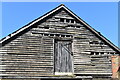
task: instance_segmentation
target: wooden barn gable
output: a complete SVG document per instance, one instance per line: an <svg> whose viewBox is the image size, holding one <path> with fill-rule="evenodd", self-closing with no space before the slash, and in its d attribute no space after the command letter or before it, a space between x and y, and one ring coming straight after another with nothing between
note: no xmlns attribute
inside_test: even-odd
<svg viewBox="0 0 120 80"><path fill-rule="evenodd" d="M120 53L120 49L117 47L107 39L94 29L84 21L65 6L65 5L62 4L44 15L33 21L16 31L4 38L0 41L2 45L0 49L0 56L2 56L1 60L0 65L2 68L2 78L54 78L74 78L87 78L106 77L110 78L112 75L112 68L111 55L119 55ZM64 75L72 75L70 76L62 76Z"/></svg>
<svg viewBox="0 0 120 80"><path fill-rule="evenodd" d="M16 31L11 34L10 34L2 39L1 40L1 44L2 42L4 46L4 42L10 38L17 35L17 34L21 34L19 33L29 28L35 27L36 26L41 23L42 23L47 19L52 16L56 14L58 14L58 12L62 10L66 12L70 17L67 18L70 19L71 16L71 19L76 19L78 23L80 23L84 25L84 27L85 27L95 34L96 36L100 38L107 43L108 43L109 47L110 45L111 47L119 52L120 51L113 43L108 40L103 36L99 33L101 32L98 32L89 25L79 17L75 14L63 4L61 4L61 5L57 7L51 11L45 14L37 19L36 19L23 27ZM62 18L63 18L63 19L68 17L65 17L64 18L64 14Z"/></svg>

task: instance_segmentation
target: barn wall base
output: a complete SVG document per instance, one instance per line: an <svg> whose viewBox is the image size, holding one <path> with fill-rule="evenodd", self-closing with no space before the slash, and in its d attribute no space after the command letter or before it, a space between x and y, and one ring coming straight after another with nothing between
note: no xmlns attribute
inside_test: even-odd
<svg viewBox="0 0 120 80"><path fill-rule="evenodd" d="M110 78L94 78L92 79L81 79L84 80L113 80Z"/></svg>
<svg viewBox="0 0 120 80"><path fill-rule="evenodd" d="M99 78L87 79L59 79L55 78L57 79L0 79L1 80L120 80L116 78L113 79L109 78Z"/></svg>

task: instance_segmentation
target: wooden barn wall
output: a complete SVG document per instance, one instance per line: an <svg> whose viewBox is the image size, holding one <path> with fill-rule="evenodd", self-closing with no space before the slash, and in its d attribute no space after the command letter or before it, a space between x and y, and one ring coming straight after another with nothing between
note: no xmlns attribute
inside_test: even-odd
<svg viewBox="0 0 120 80"><path fill-rule="evenodd" d="M17 76L18 78L21 77L33 77L44 76L53 75L53 39L51 38L46 37L42 37L42 36L38 34L38 35L36 34L34 35L29 32L27 33L26 33L12 41L8 44L3 47L2 48L2 53L0 54L2 57L2 61L1 59L2 63L0 65L2 65L2 74L4 74L4 76L15 77Z"/></svg>
<svg viewBox="0 0 120 80"><path fill-rule="evenodd" d="M1 48L2 63L1 62L2 68L2 74L7 74L19 76L23 77L28 76L32 77L41 76L47 76L54 75L54 39L72 39L72 47L73 55L74 73L77 74L81 74L102 73L100 74L109 73L107 74L112 73L111 70L111 59L110 55L111 55L116 52L112 49L104 42L100 39L95 36L91 31L86 28L86 26L81 23L79 23L76 19L72 17L67 13L63 10L61 10L56 14L47 19L45 22L41 23L36 26L34 26L31 30L15 39L10 42Z"/></svg>

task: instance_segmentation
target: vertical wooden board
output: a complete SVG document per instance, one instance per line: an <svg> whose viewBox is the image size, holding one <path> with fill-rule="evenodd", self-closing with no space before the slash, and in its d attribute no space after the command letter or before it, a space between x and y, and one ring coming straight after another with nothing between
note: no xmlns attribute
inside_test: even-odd
<svg viewBox="0 0 120 80"><path fill-rule="evenodd" d="M72 64L71 53L68 51L72 51L70 50L71 48L70 49L71 45L70 47L71 43L66 41L58 41L54 44L56 45L55 52L55 72L72 72Z"/></svg>

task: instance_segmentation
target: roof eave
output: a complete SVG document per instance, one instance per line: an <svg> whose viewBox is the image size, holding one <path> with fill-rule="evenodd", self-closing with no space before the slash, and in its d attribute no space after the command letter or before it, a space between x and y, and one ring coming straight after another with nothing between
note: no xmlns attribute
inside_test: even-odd
<svg viewBox="0 0 120 80"><path fill-rule="evenodd" d="M9 35L5 37L0 40L0 43L2 43L12 37L24 30L28 28L41 20L50 15L64 6L62 3L61 5L50 11L45 15L31 22L27 25L21 28L15 32L11 34L9 34Z"/></svg>
<svg viewBox="0 0 120 80"><path fill-rule="evenodd" d="M86 26L93 32L107 43L120 53L120 49L108 40L100 34L94 29L83 20L75 14L69 9L64 5L62 3L61 5L50 11L48 13L37 19L27 25L23 27L17 31L13 33L9 36L6 37L0 41L0 43L2 43L12 37L16 35L22 31L28 28L36 23L50 15L60 9L63 8L67 11L73 16L81 22Z"/></svg>

